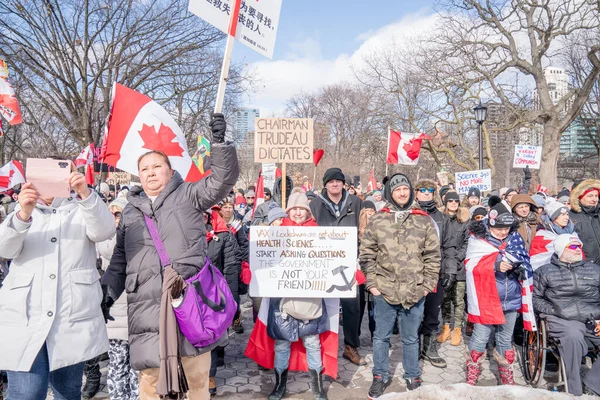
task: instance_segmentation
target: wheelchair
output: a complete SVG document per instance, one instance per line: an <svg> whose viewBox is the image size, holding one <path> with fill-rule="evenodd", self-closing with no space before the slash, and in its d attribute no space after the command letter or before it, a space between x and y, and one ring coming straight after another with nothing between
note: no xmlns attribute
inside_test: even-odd
<svg viewBox="0 0 600 400"><path fill-rule="evenodd" d="M536 332L524 331L523 344L521 348L521 356L523 375L525 382L532 387L537 388L543 380L546 369L546 363L548 352L558 361L557 382L550 385L554 388L562 387L564 392L569 392L565 365L559 353L559 341L553 338L549 335L547 323L543 318L536 317L538 330ZM593 363L598 355L599 351L592 343L588 341L589 353L585 356L590 356Z"/></svg>

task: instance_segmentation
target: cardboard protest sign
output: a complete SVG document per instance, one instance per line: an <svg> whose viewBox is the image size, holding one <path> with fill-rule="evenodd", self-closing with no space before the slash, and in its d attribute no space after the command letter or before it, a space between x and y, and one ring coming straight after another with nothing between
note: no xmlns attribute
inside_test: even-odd
<svg viewBox="0 0 600 400"><path fill-rule="evenodd" d="M524 168L527 166L532 169L539 169L541 164L541 159L542 147L537 146L521 145L515 145L515 153L513 161L513 168Z"/></svg>
<svg viewBox="0 0 600 400"><path fill-rule="evenodd" d="M355 274L357 262L357 229L353 227L273 227L251 226L250 231L250 267L253 275L249 287L249 296L270 297L336 298L350 298L356 296L356 285Z"/></svg>
<svg viewBox="0 0 600 400"><path fill-rule="evenodd" d="M313 159L313 120L310 118L255 118L255 162L260 163L270 162L293 163L312 163Z"/></svg>
<svg viewBox="0 0 600 400"><path fill-rule="evenodd" d="M486 169L482 170L477 170L473 171L459 172L455 173L455 180L456 190L458 194L468 194L469 188L474 187L478 188L481 192L488 191L492 190L491 173L491 169Z"/></svg>
<svg viewBox="0 0 600 400"><path fill-rule="evenodd" d="M275 184L276 178L276 164L274 163L263 163L262 166L262 174L264 178L263 185L264 183L264 188L268 188L269 190L273 190Z"/></svg>
<svg viewBox="0 0 600 400"><path fill-rule="evenodd" d="M272 60L278 26L282 0L263 0L259 1L241 1L237 27L235 33L235 38L248 47ZM235 0L189 0L189 11L198 16L225 33L229 33L229 26L230 16L234 7Z"/></svg>
<svg viewBox="0 0 600 400"><path fill-rule="evenodd" d="M131 181L131 174L127 172L113 172L112 174L111 172L109 178L106 179L107 184L111 184L113 185L117 184L122 185L128 185Z"/></svg>

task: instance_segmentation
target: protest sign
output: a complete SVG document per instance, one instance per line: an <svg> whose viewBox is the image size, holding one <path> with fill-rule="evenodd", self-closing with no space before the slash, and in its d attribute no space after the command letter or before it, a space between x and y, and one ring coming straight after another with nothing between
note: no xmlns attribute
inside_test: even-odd
<svg viewBox="0 0 600 400"><path fill-rule="evenodd" d="M115 184L124 185L128 185L131 181L131 174L127 172L112 172L108 178L106 180L107 184L112 185L117 185Z"/></svg>
<svg viewBox="0 0 600 400"><path fill-rule="evenodd" d="M438 183L442 186L444 186L449 184L448 172L444 171L440 172L439 171L436 175L438 180Z"/></svg>
<svg viewBox="0 0 600 400"><path fill-rule="evenodd" d="M263 163L262 166L262 172L264 179L264 188L268 188L269 190L273 190L275 184L276 178L276 164L274 163Z"/></svg>
<svg viewBox="0 0 600 400"><path fill-rule="evenodd" d="M524 168L527 166L532 169L540 169L541 159L542 147L537 146L521 145L515 145L515 153L513 161L513 168Z"/></svg>
<svg viewBox="0 0 600 400"><path fill-rule="evenodd" d="M455 178L456 190L458 194L468 194L469 188L474 187L478 188L481 192L488 191L492 190L491 173L491 169L486 169L482 170L477 170L473 171L459 172L455 173Z"/></svg>
<svg viewBox="0 0 600 400"><path fill-rule="evenodd" d="M313 159L313 120L310 118L255 118L255 162L260 163L268 162L295 163L312 163Z"/></svg>
<svg viewBox="0 0 600 400"><path fill-rule="evenodd" d="M357 262L357 229L353 227L273 227L251 226L250 231L250 267L253 275L249 287L249 296L270 297L336 298L348 298L356 296L356 285L355 274Z"/></svg>
<svg viewBox="0 0 600 400"><path fill-rule="evenodd" d="M239 11L237 27L235 31L235 38L239 41L253 50L272 59L278 26L282 0L262 0L260 1L241 1ZM230 16L234 8L235 0L189 0L189 11L203 19L226 34L230 33L229 28Z"/></svg>

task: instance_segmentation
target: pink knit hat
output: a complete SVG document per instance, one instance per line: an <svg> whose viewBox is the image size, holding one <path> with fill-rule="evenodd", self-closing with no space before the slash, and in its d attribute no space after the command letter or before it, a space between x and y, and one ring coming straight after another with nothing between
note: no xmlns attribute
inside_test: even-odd
<svg viewBox="0 0 600 400"><path fill-rule="evenodd" d="M293 193L289 198L287 204L286 213L289 213L290 210L296 207L300 207L305 209L310 213L311 211L309 206L309 202L307 197L306 194L300 193Z"/></svg>

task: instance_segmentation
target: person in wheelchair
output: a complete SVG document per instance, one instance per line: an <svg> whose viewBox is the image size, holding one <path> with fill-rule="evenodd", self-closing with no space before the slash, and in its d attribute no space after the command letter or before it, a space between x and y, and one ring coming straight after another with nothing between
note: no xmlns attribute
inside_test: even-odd
<svg viewBox="0 0 600 400"><path fill-rule="evenodd" d="M595 346L600 346L600 333L596 327L600 314L600 266L583 260L582 244L577 233L558 235L554 242L555 251L549 264L543 265L534 272L534 284L533 303L535 311L547 322L549 335L560 342L559 352L565 366L569 392L574 395L579 396L583 394L580 372L582 357L588 353L588 340ZM597 359L583 379L587 394L600 395L600 364Z"/></svg>

